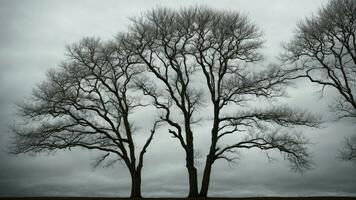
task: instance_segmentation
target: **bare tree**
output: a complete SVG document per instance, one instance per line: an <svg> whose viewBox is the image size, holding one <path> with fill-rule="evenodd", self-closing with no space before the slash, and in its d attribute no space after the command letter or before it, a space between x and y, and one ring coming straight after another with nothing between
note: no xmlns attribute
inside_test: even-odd
<svg viewBox="0 0 356 200"><path fill-rule="evenodd" d="M169 129L169 132L173 137L178 139L185 152L186 158L186 166L189 177L189 197L194 197L198 196L198 191L197 170L194 164L194 149L192 125L194 122L193 115L195 111L201 104L202 93L199 88L193 87L193 77L196 71L194 64L190 62L189 57L190 40L194 37L190 33L191 21L182 21L186 18L178 15L187 15L188 20L194 12L189 11L179 14L168 9L157 9L149 12L142 18L134 20L130 36L126 40L127 44L127 48L133 50L141 59L146 65L148 70L159 82L155 85L150 81L142 80L137 82L137 86L142 89L145 95L149 95L154 99L153 103L156 107L164 112L161 119L175 129ZM173 116L173 113L180 113L178 117Z"/></svg>
<svg viewBox="0 0 356 200"><path fill-rule="evenodd" d="M326 6L320 9L317 15L310 17L299 23L294 39L285 46L286 52L283 56L284 60L295 64L293 69L299 75L294 78L306 78L312 82L321 86L322 94L326 88L331 88L337 92L338 96L330 106L331 110L336 114L338 119L347 118L356 119L356 101L355 97L356 93L356 1L352 0L331 0ZM346 143L355 142L351 137L344 142ZM356 143L352 145L346 145L345 148L353 147ZM346 151L352 151L352 148L344 150Z"/></svg>
<svg viewBox="0 0 356 200"><path fill-rule="evenodd" d="M234 160L239 149L257 148L263 150L269 150L274 149L280 151L291 163L294 170L302 170L310 167L310 159L306 148L307 140L300 135L288 134L275 126L289 127L300 126L317 127L320 123L318 118L306 112L284 106L268 108L268 103L261 108L252 103L264 98L268 100L283 95L283 89L288 83L286 78L289 73L275 66L270 66L266 69L256 70L256 66L250 65L248 63L259 61L263 58L258 52L262 44L261 31L244 16L236 12L226 12L203 9L198 12L195 22L197 28L195 30L196 37L194 41L194 57L205 77L210 99L213 106L213 125L211 131L211 143L204 170L200 197L207 197L213 163L220 158L230 162ZM228 144L224 144L222 139L232 135L239 135L241 140ZM236 107L236 112L231 112L232 104Z"/></svg>
<svg viewBox="0 0 356 200"><path fill-rule="evenodd" d="M137 68L138 63L137 59L122 48L120 37L114 42L105 43L93 38L85 38L80 43L68 46L68 60L62 63L60 67L49 71L46 81L39 85L34 91L30 101L21 104L19 114L26 121L26 125L13 127L15 134L12 153L43 152L54 151L60 149L70 149L74 147L81 147L85 149L96 150L104 153L98 158L96 164L110 165L120 160L126 164L132 178L131 197L141 197L141 173L144 155L151 142L159 121L156 121L140 151L136 155L137 145L134 139L133 122L130 118L130 114L141 105L131 88L132 80L142 71Z"/></svg>
<svg viewBox="0 0 356 200"><path fill-rule="evenodd" d="M340 158L344 160L348 160L351 161L356 162L356 136L354 135L348 138L345 138L343 145L343 147L340 151Z"/></svg>
<svg viewBox="0 0 356 200"><path fill-rule="evenodd" d="M160 90L150 82L142 81L138 84L144 93L152 97L157 108L162 109L165 113L161 118L177 130L169 130L173 137L178 138L186 154L186 164L189 176L189 197L207 197L212 165L217 159L224 159L230 162L237 158L233 155L240 149L258 148L262 150L279 150L293 165L294 169L300 170L310 167L309 155L306 148L307 140L300 135L292 135L275 126L286 127L303 126L316 127L321 122L318 118L306 112L286 107L259 108L250 104L261 98L270 99L283 95L283 89L288 83L289 72L276 67L271 67L265 70L254 70L252 65L247 63L261 60L261 56L257 51L262 45L261 33L246 17L234 12L226 12L196 7L178 11L166 9L156 9L135 20L128 41L128 46L139 55L151 73L160 80L164 90ZM207 156L200 193L198 195L196 168L193 161L194 154L193 133L191 127L194 111L205 100L210 101L213 109L210 150ZM231 135L238 135L241 139L231 144L225 144L220 141ZM182 123L171 115L178 108L184 119ZM209 98L205 98L207 93Z"/></svg>

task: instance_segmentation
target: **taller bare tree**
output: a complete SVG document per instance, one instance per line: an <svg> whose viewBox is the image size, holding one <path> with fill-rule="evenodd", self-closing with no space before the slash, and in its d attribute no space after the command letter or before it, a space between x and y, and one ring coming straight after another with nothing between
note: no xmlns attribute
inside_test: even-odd
<svg viewBox="0 0 356 200"><path fill-rule="evenodd" d="M192 125L194 122L193 115L195 111L201 104L202 92L196 87L194 87L193 77L196 71L194 64L189 59L189 51L191 40L193 36L190 31L192 21L183 21L191 18L194 12L190 11L179 13L179 14L168 9L158 9L148 12L144 18L136 19L132 28L131 33L126 40L128 48L134 51L146 65L148 70L158 81L158 85L154 85L150 82L145 80L138 82L137 86L143 90L145 94L153 98L155 106L165 112L160 118L175 129L169 129L169 132L173 137L178 139L186 155L186 166L189 177L189 197L194 197L198 196L198 191L197 170L194 164L194 147ZM179 113L179 117L174 116L175 111ZM186 17L180 16L181 15L186 15Z"/></svg>
<svg viewBox="0 0 356 200"><path fill-rule="evenodd" d="M322 93L327 88L331 88L337 92L338 96L330 106L331 110L336 113L338 119L347 118L356 119L356 25L356 1L352 0L331 0L326 6L320 9L316 15L308 18L298 24L298 28L293 40L288 43L285 48L286 52L283 58L288 61L294 64L293 70L300 74L295 78L306 78L313 83L320 85ZM350 145L346 145L345 151L353 151L353 155L356 153L355 149L348 149L356 144ZM354 140L350 138L345 142L349 143Z"/></svg>
<svg viewBox="0 0 356 200"><path fill-rule="evenodd" d="M186 164L189 176L189 197L207 197L212 167L214 162L220 158L232 162L236 156L232 155L239 149L258 148L262 150L276 149L283 153L288 160L293 164L294 169L302 170L309 167L310 161L306 147L307 141L300 135L288 134L286 130L282 131L275 126L292 127L297 125L315 127L319 125L319 119L308 113L284 106L282 107L251 106L252 103L261 98L269 99L281 96L283 92L283 87L287 85L289 73L276 67L265 70L256 70L247 63L261 60L261 56L257 51L262 45L261 33L246 17L234 12L217 11L206 8L196 7L177 11L168 9L155 9L135 21L128 39L128 48L135 50L152 74L160 80L160 85L163 85L163 94L157 87L146 81L142 81L138 84L145 94L150 95L154 100L154 104L166 113L161 118L177 130L168 130L174 137L178 138L186 154ZM194 163L194 152L193 133L191 126L195 109L204 101L210 102L213 109L210 149L206 160L200 194L198 191L196 167ZM221 141L231 135L239 135L239 139L232 137L236 142L225 146ZM184 116L182 122L170 114L177 110ZM208 93L208 99L204 94ZM198 90L199 87L205 90Z"/></svg>
<svg viewBox="0 0 356 200"><path fill-rule="evenodd" d="M60 149L69 149L75 147L100 151L104 153L97 160L97 165L101 164L110 165L120 160L125 163L130 173L132 182L131 191L131 197L141 197L141 174L145 152L152 140L158 121L153 126L140 151L137 154L137 144L134 139L133 122L130 118L130 114L141 105L130 88L134 77L142 71L137 69L138 60L122 48L120 38L115 42L104 43L92 38L85 38L80 43L68 46L68 60L62 63L60 68L49 71L46 81L39 85L28 102L21 104L19 113L28 124L12 129L16 132L12 153L40 152L53 151Z"/></svg>

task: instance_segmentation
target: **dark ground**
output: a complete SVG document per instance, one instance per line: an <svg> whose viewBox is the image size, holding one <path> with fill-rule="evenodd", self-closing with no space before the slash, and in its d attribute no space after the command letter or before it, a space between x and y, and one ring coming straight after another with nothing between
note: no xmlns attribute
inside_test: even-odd
<svg viewBox="0 0 356 200"><path fill-rule="evenodd" d="M250 197L248 198L206 198L209 200L356 200L356 197ZM132 200L128 198L102 198L98 197L94 198L90 197L26 197L22 198L16 197L0 197L0 200ZM144 200L187 200L189 199L183 198L144 198ZM196 199L199 200L203 200L201 199ZM190 199L188 200L192 200L194 199Z"/></svg>

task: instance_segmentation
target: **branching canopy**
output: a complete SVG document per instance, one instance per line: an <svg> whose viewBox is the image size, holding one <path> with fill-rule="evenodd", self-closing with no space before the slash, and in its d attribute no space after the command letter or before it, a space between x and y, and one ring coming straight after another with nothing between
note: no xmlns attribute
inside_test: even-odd
<svg viewBox="0 0 356 200"><path fill-rule="evenodd" d="M131 89L132 79L142 71L137 67L138 63L137 59L122 48L120 41L102 42L97 39L85 38L80 43L68 46L68 60L62 63L60 68L49 71L47 75L48 79L40 84L34 91L31 100L20 104L19 115L28 120L28 124L24 126L14 126L15 138L12 153L18 153L52 151L58 149L66 149L74 147L87 148L107 152L97 159L99 164L111 155L116 155L114 158L123 160L126 164L136 166L135 147L133 136L133 125L128 116L136 107L141 106L139 99ZM139 156L139 165L142 165L143 155L152 139L157 124L155 124Z"/></svg>
<svg viewBox="0 0 356 200"><path fill-rule="evenodd" d="M355 98L356 88L356 13L356 2L353 0L331 0L327 6L319 10L318 14L301 22L298 26L297 32L293 40L285 46L286 52L283 58L295 64L294 70L301 74L297 77L304 77L308 79L312 82L320 85L323 91L326 87L333 88L339 93L339 96L331 106L332 110L337 113L339 118L352 117L356 117L356 102Z"/></svg>
<svg viewBox="0 0 356 200"><path fill-rule="evenodd" d="M295 66L289 71L294 71L298 75L291 79L300 78L307 78L312 82L321 86L322 93L325 88L332 88L336 91L338 95L330 105L331 110L335 113L338 119L347 118L356 119L356 25L356 1L352 0L331 0L325 7L319 10L318 14L306 19L299 24L296 34L293 40L285 46L286 52L284 56L285 61L291 62ZM345 140L345 152L355 152L352 147L356 144L352 137ZM343 152L343 158L346 158Z"/></svg>
<svg viewBox="0 0 356 200"><path fill-rule="evenodd" d="M224 12L202 7L195 7L180 10L160 9L155 9L142 18L135 19L128 41L128 46L135 51L146 65L149 71L163 83L165 89L157 89L157 86L146 80L139 81L137 85L154 100L154 105L166 113L161 117L176 130L169 130L173 137L178 138L183 147L186 148L186 142L193 139L188 139L181 133L189 127L181 127L178 121L173 120L172 113L176 106L187 120L183 123L190 124L194 122L193 117L194 111L204 103L210 101L213 107L212 149L222 144L217 143L225 135L237 134L241 136L243 130L249 132L246 128L257 127L267 123L285 127L303 126L316 127L320 124L320 119L306 112L286 107L266 109L256 109L250 104L261 98L268 100L278 97L283 96L285 87L289 84L290 75L295 70L287 70L275 65L270 65L264 68L251 64L262 60L262 56L259 51L263 44L262 33L256 26L249 21L247 17L236 12ZM278 149L291 156L301 160L307 160L307 152L295 152L291 154L292 150L287 147ZM289 140L295 139L295 145L299 144L301 148L294 148L293 150L306 150L304 140L291 137L280 137ZM231 112L231 106L243 107L242 112ZM298 168L302 168L303 164L307 167L306 162L294 162ZM222 158L224 151L213 158ZM233 143L230 148L237 147ZM305 154L304 158L297 156ZM264 150L273 148L267 148L259 148Z"/></svg>

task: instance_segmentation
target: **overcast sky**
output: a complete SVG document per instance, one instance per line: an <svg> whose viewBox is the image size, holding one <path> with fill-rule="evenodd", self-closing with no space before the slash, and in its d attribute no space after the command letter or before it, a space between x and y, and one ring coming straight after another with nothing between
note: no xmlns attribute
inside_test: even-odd
<svg viewBox="0 0 356 200"><path fill-rule="evenodd" d="M24 1L0 0L0 196L128 196L130 189L130 178L124 165L120 164L114 167L93 169L90 164L97 153L84 150L60 151L52 155L39 155L35 157L27 155L11 156L6 153L12 135L7 130L7 125L13 123L15 110L15 103L29 96L33 87L45 78L46 70L57 65L65 56L65 45L75 42L86 36L93 36L110 40L117 32L127 30L130 16L137 16L148 9L160 6L176 8L193 5L206 5L213 8L230 10L243 12L264 31L266 43L263 51L267 57L273 58L281 52L280 44L289 40L292 36L298 21L310 15L328 1L324 0L200 0L129 0L103 1L77 0L46 1L28 0ZM322 195L347 195L356 196L356 164L340 161L335 157L344 137L355 133L355 126L350 122L331 122L332 116L327 109L330 98L319 99L316 87L310 87L308 83L299 82L296 88L289 89L289 97L283 101L323 115L326 122L321 129L303 129L304 133L311 141L310 151L313 153L315 165L314 169L302 174L292 172L288 167L288 163L276 154L278 161L270 163L262 152L254 151L242 152L243 157L237 164L232 166L220 161L214 165L209 193L210 196L299 196ZM179 145L166 132L161 131L156 136L146 156L143 172L143 196L148 197L173 196L182 197L187 195L188 190L184 156ZM204 136L203 132L211 128L196 129L196 145L199 150L206 152L209 138ZM201 174L203 163L198 166Z"/></svg>

